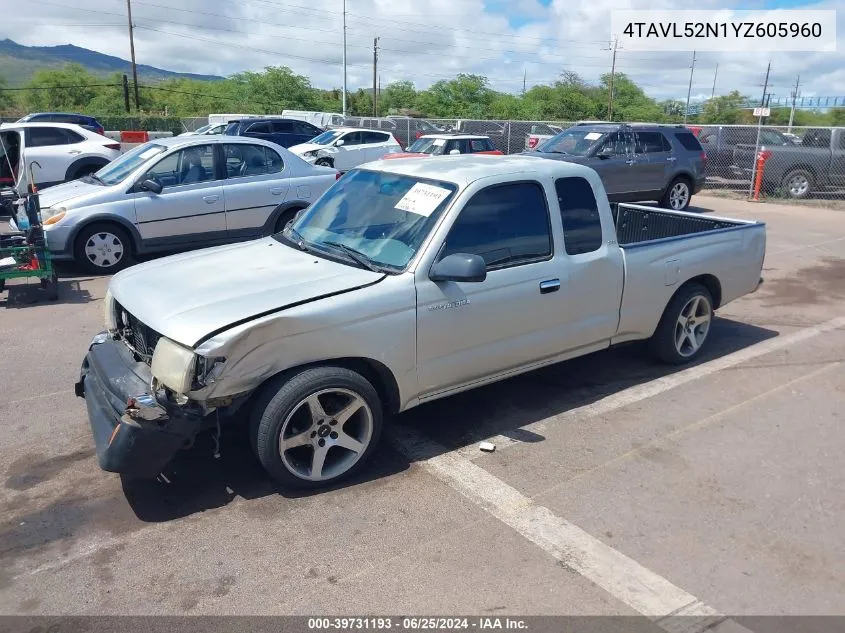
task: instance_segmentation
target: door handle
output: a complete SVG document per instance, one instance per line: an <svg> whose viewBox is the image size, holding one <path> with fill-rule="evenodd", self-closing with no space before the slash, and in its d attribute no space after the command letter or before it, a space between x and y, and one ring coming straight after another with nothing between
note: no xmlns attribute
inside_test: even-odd
<svg viewBox="0 0 845 633"><path fill-rule="evenodd" d="M669 162L675 162L677 159L677 157L668 157L666 160Z"/></svg>
<svg viewBox="0 0 845 633"><path fill-rule="evenodd" d="M79 154L82 152L79 150L69 150L68 154L75 155Z"/></svg>
<svg viewBox="0 0 845 633"><path fill-rule="evenodd" d="M636 160L630 159L632 160L627 160L625 161L627 165L632 165L636 164Z"/></svg>
<svg viewBox="0 0 845 633"><path fill-rule="evenodd" d="M555 292L560 289L561 283L559 279L553 279L540 282L539 286L541 294L545 294Z"/></svg>
<svg viewBox="0 0 845 633"><path fill-rule="evenodd" d="M219 200L219 196L217 195L207 195L209 196L204 196L203 199L205 202L210 204L215 202Z"/></svg>
<svg viewBox="0 0 845 633"><path fill-rule="evenodd" d="M271 188L270 191L272 195L281 195L283 192L283 188L279 187L274 187L276 188Z"/></svg>

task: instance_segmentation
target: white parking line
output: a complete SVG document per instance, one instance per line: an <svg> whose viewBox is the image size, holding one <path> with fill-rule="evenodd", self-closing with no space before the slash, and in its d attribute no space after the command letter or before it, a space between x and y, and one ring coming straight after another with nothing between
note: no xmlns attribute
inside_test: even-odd
<svg viewBox="0 0 845 633"><path fill-rule="evenodd" d="M426 470L564 564L639 613L648 617L664 630L676 633L681 627L688 633L697 633L726 623L725 617L690 594L569 522L555 515L547 508L537 504L531 499L456 452L450 452L407 428L398 426L393 428L391 437L400 450ZM731 629L740 631L745 629L731 622ZM674 616L682 616L683 624Z"/></svg>
<svg viewBox="0 0 845 633"><path fill-rule="evenodd" d="M519 428L526 431L539 433L551 424L562 424L571 420L601 415L638 402L706 376L756 358L810 339L821 334L845 327L845 317L839 317L820 324L770 339L741 350L651 381L622 390L593 403L569 410L553 417L531 423ZM516 439L503 435L481 439L496 444L498 450L521 442ZM461 455L470 459L474 459L482 456L476 443L457 450Z"/></svg>
<svg viewBox="0 0 845 633"><path fill-rule="evenodd" d="M397 425L391 429L391 441L411 460L564 564L637 612L649 618L668 633L701 633L706 630L744 632L748 630L677 586L542 506L463 456L461 450L450 451L408 428ZM593 404L570 411L553 419L559 421L568 417L599 415L658 394L691 381L845 326L845 316L761 343L754 346L647 384L631 388ZM840 366L842 362L833 362L796 380L810 379L819 373ZM522 428L538 430L542 425L535 423ZM700 425L719 414L715 414L696 424ZM493 441L507 440L513 442L510 438L493 438Z"/></svg>

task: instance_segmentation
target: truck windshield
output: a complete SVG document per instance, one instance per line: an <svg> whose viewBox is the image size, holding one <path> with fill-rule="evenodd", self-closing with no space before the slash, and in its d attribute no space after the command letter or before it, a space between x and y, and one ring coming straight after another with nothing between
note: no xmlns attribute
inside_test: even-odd
<svg viewBox="0 0 845 633"><path fill-rule="evenodd" d="M124 154L95 173L95 180L100 182L105 185L113 185L121 182L137 169L145 164L154 157L159 155L167 149L165 146L153 143L147 143L136 148Z"/></svg>
<svg viewBox="0 0 845 633"><path fill-rule="evenodd" d="M329 252L347 259L350 251L356 252L380 268L400 272L409 264L440 215L452 199L457 188L453 183L425 180L397 174L353 169L340 179L284 232L275 236L281 241L300 241L311 250Z"/></svg>
<svg viewBox="0 0 845 633"><path fill-rule="evenodd" d="M578 156L585 156L599 143L606 138L607 134L603 132L581 128L571 128L549 139L538 145L536 151L541 152L556 153L560 153Z"/></svg>

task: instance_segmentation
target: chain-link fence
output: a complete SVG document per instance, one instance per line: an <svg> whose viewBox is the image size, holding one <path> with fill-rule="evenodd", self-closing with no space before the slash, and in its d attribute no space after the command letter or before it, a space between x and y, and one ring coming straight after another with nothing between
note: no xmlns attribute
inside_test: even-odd
<svg viewBox="0 0 845 633"><path fill-rule="evenodd" d="M767 198L845 200L845 128L737 125L708 125L691 123L686 126L697 136L706 155L706 189L748 194L752 192L758 154L762 149L770 154L762 172L761 193ZM495 148L505 154L534 151L545 141L576 123L572 121L526 121L504 120L430 119L404 117L349 117L345 118L345 126L383 130L392 134L406 149L424 134L459 133L488 136ZM161 131L176 134L194 131L209 123L207 117L133 117L119 116L99 118L107 130L134 130Z"/></svg>

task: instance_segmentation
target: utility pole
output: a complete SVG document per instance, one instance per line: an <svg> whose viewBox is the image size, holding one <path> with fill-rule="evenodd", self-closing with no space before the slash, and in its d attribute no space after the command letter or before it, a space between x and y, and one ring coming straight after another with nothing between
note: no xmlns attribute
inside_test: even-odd
<svg viewBox="0 0 845 633"><path fill-rule="evenodd" d="M526 92L527 71L527 70L528 69L524 69L523 83L522 94L524 96Z"/></svg>
<svg viewBox="0 0 845 633"><path fill-rule="evenodd" d="M140 109L139 101L140 103L135 53L133 28L134 30L131 11L131 0L127 0L128 20L131 60L131 65L133 77L135 105L136 110Z"/></svg>
<svg viewBox="0 0 845 633"><path fill-rule="evenodd" d="M128 114L131 110L129 96L128 79L126 74L122 75L123 92L125 109Z"/></svg>
<svg viewBox="0 0 845 633"><path fill-rule="evenodd" d="M343 83L342 106L342 113L344 117L346 117L347 111L347 37L346 14L346 0L343 0Z"/></svg>
<svg viewBox="0 0 845 633"><path fill-rule="evenodd" d="M754 184L756 177L756 170L757 162L756 157L758 156L760 149L760 140L762 128L762 118L763 120L762 109L766 106L767 100L767 92L771 66L771 61L769 61L763 88L763 93L760 105L761 111L758 119L757 134L751 181L749 188L749 199L753 194Z"/></svg>
<svg viewBox="0 0 845 633"><path fill-rule="evenodd" d="M714 74L713 86L711 94L711 98L712 100L715 96L715 92L716 82L718 71L718 64L717 62Z"/></svg>
<svg viewBox="0 0 845 633"><path fill-rule="evenodd" d="M609 86L608 119L608 121L612 121L613 91L614 87L615 69L616 57L618 48L618 37L615 37L610 49L605 50L612 50L612 65Z"/></svg>
<svg viewBox="0 0 845 633"><path fill-rule="evenodd" d="M691 94L691 89L696 59L696 53L697 52L693 51L692 63L690 68L691 68L686 105L684 116L684 125L686 125L688 117L689 111L689 106Z"/></svg>
<svg viewBox="0 0 845 633"><path fill-rule="evenodd" d="M800 75L798 75L793 93L792 94L792 103L788 126L788 133L791 133L794 120L794 116L796 108L796 101L797 101L800 82Z"/></svg>
<svg viewBox="0 0 845 633"><path fill-rule="evenodd" d="M373 59L373 116L378 118L377 105L377 76L378 54L378 45L379 37L374 38Z"/></svg>

